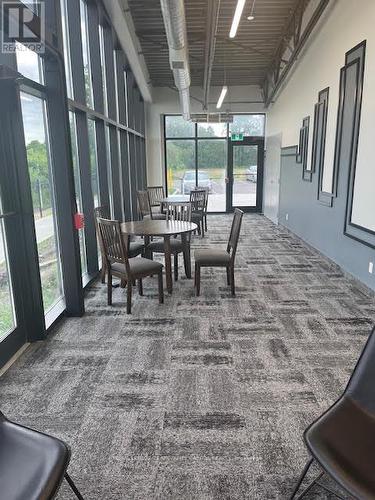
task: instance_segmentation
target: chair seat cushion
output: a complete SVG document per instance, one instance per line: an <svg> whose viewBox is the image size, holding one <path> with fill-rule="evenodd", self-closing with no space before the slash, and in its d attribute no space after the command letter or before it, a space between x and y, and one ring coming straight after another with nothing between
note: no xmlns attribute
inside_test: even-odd
<svg viewBox="0 0 375 500"><path fill-rule="evenodd" d="M363 411L357 403L348 397L344 397L319 419L309 427L305 433L305 441L312 455L330 475L350 493L356 498L375 498L375 416Z"/></svg>
<svg viewBox="0 0 375 500"><path fill-rule="evenodd" d="M163 268L163 264L152 260L140 257L136 257L134 258L130 258L129 261L130 270L132 274L148 274L157 273ZM121 263L111 263L111 269L116 272L126 274L125 265Z"/></svg>
<svg viewBox="0 0 375 500"><path fill-rule="evenodd" d="M128 253L129 251L129 257L134 257L142 253L142 252L144 248L144 244L140 242L130 242L129 248Z"/></svg>
<svg viewBox="0 0 375 500"><path fill-rule="evenodd" d="M203 266L225 266L230 263L231 258L229 253L224 250L216 249L204 249L200 250L196 250L194 255L195 259L195 262Z"/></svg>
<svg viewBox="0 0 375 500"><path fill-rule="evenodd" d="M159 240L151 242L148 246L148 249L153 252L160 253L164 253L165 249L164 242L164 238L163 240ZM177 253L182 252L183 248L182 244L181 239L177 238L173 238L170 240L171 252L173 253Z"/></svg>
<svg viewBox="0 0 375 500"><path fill-rule="evenodd" d="M166 214L158 213L153 213L152 218L154 220L166 220ZM145 215L142 219L149 220L151 219L151 215Z"/></svg>
<svg viewBox="0 0 375 500"><path fill-rule="evenodd" d="M53 498L59 486L69 462L70 452L67 446L61 440L13 423L3 418L0 413L0 497L5 500L18 500L22 499L35 500L45 500Z"/></svg>

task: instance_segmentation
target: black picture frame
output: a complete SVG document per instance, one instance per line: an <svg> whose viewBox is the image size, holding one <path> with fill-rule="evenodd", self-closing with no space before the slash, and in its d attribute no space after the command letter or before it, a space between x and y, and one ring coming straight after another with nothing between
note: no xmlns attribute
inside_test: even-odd
<svg viewBox="0 0 375 500"><path fill-rule="evenodd" d="M346 83L347 72L354 66L356 72L353 117L354 117L351 130L351 136L349 157L347 160L349 165L348 170L347 191L344 228L344 234L349 237L370 247L375 249L375 231L352 221L353 205L357 160L360 125L364 75L365 67L366 41L363 41L352 49L346 53L345 64L344 68L345 72L345 87L344 92L347 92ZM338 161L342 161L341 157Z"/></svg>

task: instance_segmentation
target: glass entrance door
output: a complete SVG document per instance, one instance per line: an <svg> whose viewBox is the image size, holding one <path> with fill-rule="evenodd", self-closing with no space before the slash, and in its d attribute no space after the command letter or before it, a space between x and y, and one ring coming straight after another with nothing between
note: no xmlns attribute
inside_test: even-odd
<svg viewBox="0 0 375 500"><path fill-rule="evenodd" d="M232 211L236 207L249 211L262 212L263 174L264 148L264 143L263 139L244 138L244 141L230 141L229 148L228 175L228 197L227 195L228 210Z"/></svg>

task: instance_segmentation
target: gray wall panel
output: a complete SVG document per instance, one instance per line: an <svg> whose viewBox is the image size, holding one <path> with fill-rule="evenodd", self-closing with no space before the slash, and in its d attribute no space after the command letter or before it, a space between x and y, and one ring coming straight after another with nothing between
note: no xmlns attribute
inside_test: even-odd
<svg viewBox="0 0 375 500"><path fill-rule="evenodd" d="M348 165L344 161L340 166L338 185L338 195L333 207L324 206L317 201L318 177L317 172L313 175L311 183L303 182L301 178L301 164L296 163L295 155L290 155L290 148L284 148L282 152L281 163L280 192L279 223L286 227L341 266L345 271L349 272L375 291L375 275L368 272L369 261L375 262L375 250L344 235L344 224L345 220L348 174ZM289 217L286 221L286 213Z"/></svg>

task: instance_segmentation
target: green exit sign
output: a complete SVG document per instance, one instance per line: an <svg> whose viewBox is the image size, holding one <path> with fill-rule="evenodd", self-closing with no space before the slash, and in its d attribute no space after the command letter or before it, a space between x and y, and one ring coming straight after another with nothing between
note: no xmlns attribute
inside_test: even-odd
<svg viewBox="0 0 375 500"><path fill-rule="evenodd" d="M235 134L237 133L232 133L231 136L231 140L234 141L243 141L243 133L241 133Z"/></svg>

